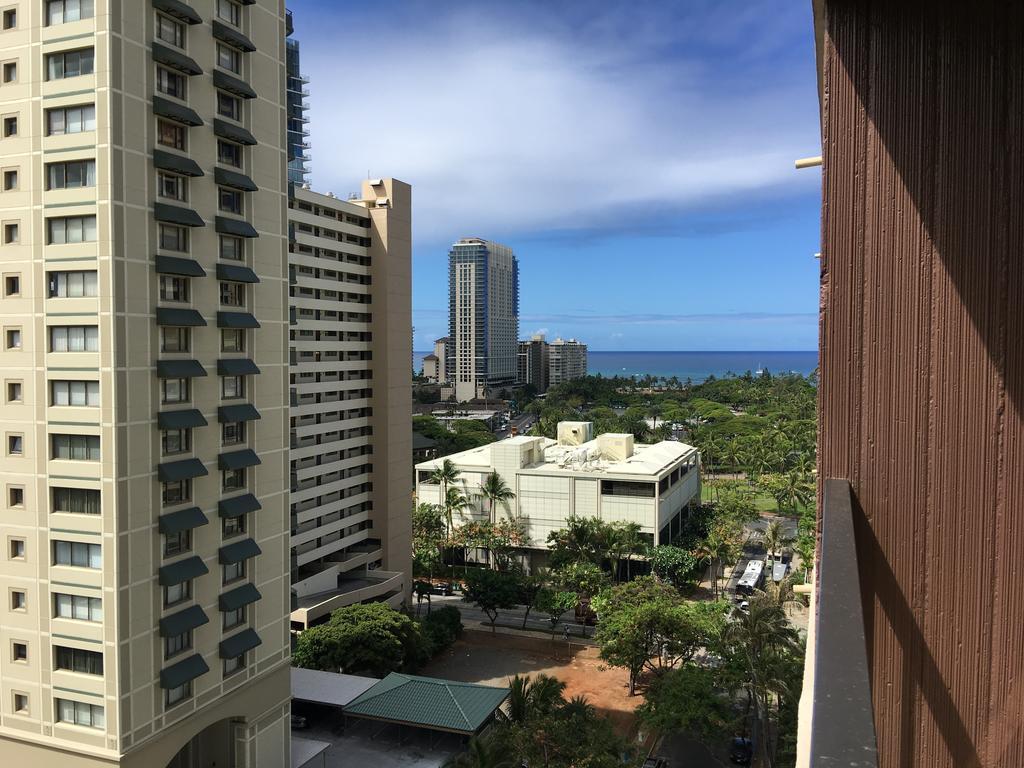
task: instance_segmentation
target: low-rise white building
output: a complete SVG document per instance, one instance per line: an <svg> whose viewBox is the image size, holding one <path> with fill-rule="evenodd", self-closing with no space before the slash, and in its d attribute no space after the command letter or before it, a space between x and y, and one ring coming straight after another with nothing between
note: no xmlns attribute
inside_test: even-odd
<svg viewBox="0 0 1024 768"><path fill-rule="evenodd" d="M678 533L691 505L700 503L699 450L677 441L663 441L656 444L635 444L632 435L611 433L593 436L593 425L588 422L563 422L558 425L558 438L515 436L474 449L416 464L417 497L420 502L440 504L440 487L430 479L433 472L446 458L452 461L460 472L457 486L471 499L471 507L455 517L455 524L488 520L488 501L480 497L480 487L487 475L496 470L516 495L507 511L499 505L495 513L496 520L510 514L525 523L532 549L547 550L547 534L564 527L570 516L599 518L607 522L618 521L637 522L651 544L669 544Z"/></svg>

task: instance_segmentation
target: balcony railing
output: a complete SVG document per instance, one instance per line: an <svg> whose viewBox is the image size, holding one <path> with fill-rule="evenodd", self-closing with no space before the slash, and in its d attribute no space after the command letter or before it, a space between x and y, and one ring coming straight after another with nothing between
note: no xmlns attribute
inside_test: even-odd
<svg viewBox="0 0 1024 768"><path fill-rule="evenodd" d="M829 766L877 768L878 762L869 673L851 490L848 480L824 480L820 550L816 570L817 586L812 601L813 619L808 638L807 661L801 702L798 741L798 768L822 768Z"/></svg>

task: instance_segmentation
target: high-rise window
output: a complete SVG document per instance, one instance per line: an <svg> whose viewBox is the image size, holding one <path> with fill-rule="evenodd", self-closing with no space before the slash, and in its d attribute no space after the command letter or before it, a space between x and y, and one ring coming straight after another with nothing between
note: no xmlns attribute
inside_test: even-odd
<svg viewBox="0 0 1024 768"><path fill-rule="evenodd" d="M187 78L182 74L174 71L167 68L158 66L156 74L156 89L159 93L171 96L178 99L185 100L187 97Z"/></svg>
<svg viewBox="0 0 1024 768"><path fill-rule="evenodd" d="M222 518L222 538L226 539L244 533L246 528L245 521L245 515L234 517L228 517Z"/></svg>
<svg viewBox="0 0 1024 768"><path fill-rule="evenodd" d="M236 563L230 564L226 564L222 566L222 583L226 585L245 578L246 570L245 561L243 560Z"/></svg>
<svg viewBox="0 0 1024 768"><path fill-rule="evenodd" d="M187 552L191 550L191 531L187 529L177 532L164 535L164 557L172 557Z"/></svg>
<svg viewBox="0 0 1024 768"><path fill-rule="evenodd" d="M191 598L192 587L191 580L187 580L177 584L169 585L164 588L164 607L170 607L185 601Z"/></svg>
<svg viewBox="0 0 1024 768"><path fill-rule="evenodd" d="M55 593L54 598L54 618L60 618L84 621L99 622L103 621L102 602L101 598L83 596L60 593Z"/></svg>
<svg viewBox="0 0 1024 768"><path fill-rule="evenodd" d="M52 434L51 438L52 458L56 460L89 461L100 461L100 436L94 435Z"/></svg>
<svg viewBox="0 0 1024 768"><path fill-rule="evenodd" d="M221 67L237 74L241 73L241 53L237 50L223 43L217 43L217 65Z"/></svg>
<svg viewBox="0 0 1024 768"><path fill-rule="evenodd" d="M222 470L222 489L224 492L244 489L246 485L246 470L242 467L241 469L227 470Z"/></svg>
<svg viewBox="0 0 1024 768"><path fill-rule="evenodd" d="M157 140L160 145L180 150L185 150L187 133L186 127L167 120L159 119L157 122Z"/></svg>
<svg viewBox="0 0 1024 768"><path fill-rule="evenodd" d="M240 168L242 165L242 146L223 140L218 140L217 145L217 156L218 162Z"/></svg>
<svg viewBox="0 0 1024 768"><path fill-rule="evenodd" d="M245 662L246 656L244 653L236 657L225 659L223 663L223 673L225 677L233 674L245 668Z"/></svg>
<svg viewBox="0 0 1024 768"><path fill-rule="evenodd" d="M222 376L222 399L235 399L244 397L245 393L245 376Z"/></svg>
<svg viewBox="0 0 1024 768"><path fill-rule="evenodd" d="M244 285L240 283L222 281L220 284L220 304L235 307L245 307L245 292Z"/></svg>
<svg viewBox="0 0 1024 768"><path fill-rule="evenodd" d="M192 693L192 681L188 681L182 685L174 688L167 689L165 693L165 706L170 707L179 703L191 697Z"/></svg>
<svg viewBox="0 0 1024 768"><path fill-rule="evenodd" d="M49 326L50 352L95 352L99 350L98 339L98 326Z"/></svg>
<svg viewBox="0 0 1024 768"><path fill-rule="evenodd" d="M189 299L189 292L190 282L189 278L170 275L161 275L159 281L159 293L161 301L180 302L187 302Z"/></svg>
<svg viewBox="0 0 1024 768"><path fill-rule="evenodd" d="M173 506L179 504L186 503L191 500L191 481L190 479L175 481L167 481L162 484L162 502L163 506Z"/></svg>
<svg viewBox="0 0 1024 768"><path fill-rule="evenodd" d="M46 0L46 16L48 25L54 25L72 22L94 17L94 0Z"/></svg>
<svg viewBox="0 0 1024 768"><path fill-rule="evenodd" d="M239 237L224 235L219 235L219 255L221 259L240 261L244 259L244 239Z"/></svg>
<svg viewBox="0 0 1024 768"><path fill-rule="evenodd" d="M243 212L242 193L237 190L220 187L218 190L218 203L220 211L241 215Z"/></svg>
<svg viewBox="0 0 1024 768"><path fill-rule="evenodd" d="M48 273L48 297L53 298L63 298L94 297L98 295L98 274L96 270L85 270L81 271L57 271Z"/></svg>
<svg viewBox="0 0 1024 768"><path fill-rule="evenodd" d="M161 392L162 402L165 404L188 402L190 398L189 393L189 379L185 378L169 378L165 379L161 379Z"/></svg>
<svg viewBox="0 0 1024 768"><path fill-rule="evenodd" d="M163 171L158 172L158 182L157 186L158 194L163 197L179 201L186 201L187 197L187 180L185 177Z"/></svg>
<svg viewBox="0 0 1024 768"><path fill-rule="evenodd" d="M68 723L80 726L101 729L105 728L105 718L103 706L59 698L56 701L57 718L58 722Z"/></svg>
<svg viewBox="0 0 1024 768"><path fill-rule="evenodd" d="M69 244L87 242L95 242L97 238L97 220L95 215L88 216L56 217L47 219L47 243L52 244Z"/></svg>
<svg viewBox="0 0 1024 768"><path fill-rule="evenodd" d="M101 546L97 544L63 541L58 540L53 542L54 565L98 569L102 568Z"/></svg>
<svg viewBox="0 0 1024 768"><path fill-rule="evenodd" d="M244 329L221 329L221 350L224 352L243 352L245 349L245 334Z"/></svg>
<svg viewBox="0 0 1024 768"><path fill-rule="evenodd" d="M162 14L156 14L156 35L157 39L183 49L185 46L185 25Z"/></svg>
<svg viewBox="0 0 1024 768"><path fill-rule="evenodd" d="M218 89L217 94L217 113L221 116L238 121L242 121L242 106L241 99Z"/></svg>
<svg viewBox="0 0 1024 768"><path fill-rule="evenodd" d="M96 407L100 406L99 385L98 381L51 380L51 406L87 406Z"/></svg>
<svg viewBox="0 0 1024 768"><path fill-rule="evenodd" d="M188 231L187 227L165 224L160 224L158 230L158 247L162 249L183 252L187 252L189 245Z"/></svg>
<svg viewBox="0 0 1024 768"><path fill-rule="evenodd" d="M58 189L92 187L96 187L96 160L85 160L51 163L46 165L47 175L47 189L54 190Z"/></svg>
<svg viewBox="0 0 1024 768"><path fill-rule="evenodd" d="M237 609L229 611L225 611L223 615L223 629L226 630L231 629L245 623L246 609L244 606Z"/></svg>
<svg viewBox="0 0 1024 768"><path fill-rule="evenodd" d="M162 352L171 353L188 352L190 348L190 341L191 329L186 327L162 326L160 329L161 349Z"/></svg>
<svg viewBox="0 0 1024 768"><path fill-rule="evenodd" d="M219 18L235 26L240 26L241 20L241 9L239 4L233 0L217 0L217 14Z"/></svg>
<svg viewBox="0 0 1024 768"><path fill-rule="evenodd" d="M52 504L53 512L77 514L99 514L101 510L101 492L97 489L62 487L53 487L52 492Z"/></svg>
<svg viewBox="0 0 1024 768"><path fill-rule="evenodd" d="M95 105L89 104L79 106L50 108L46 112L47 135L63 135L95 130L96 124Z"/></svg>
<svg viewBox="0 0 1024 768"><path fill-rule="evenodd" d="M187 428L182 428L178 429L172 429L162 430L161 437L162 451L163 455L173 455L183 453L189 451L191 447L191 429Z"/></svg>
<svg viewBox="0 0 1024 768"><path fill-rule="evenodd" d="M181 634L165 638L165 659L169 659L183 652L192 648L192 634L191 630Z"/></svg>
<svg viewBox="0 0 1024 768"><path fill-rule="evenodd" d="M85 75L92 74L94 70L94 51L91 47L78 50L60 52L46 55L48 80L65 79Z"/></svg>
<svg viewBox="0 0 1024 768"><path fill-rule="evenodd" d="M103 654L99 652L61 646L55 646L55 669L75 672L84 674L103 675Z"/></svg>
<svg viewBox="0 0 1024 768"><path fill-rule="evenodd" d="M235 445L245 442L245 422L226 422L222 424L222 442L224 446Z"/></svg>

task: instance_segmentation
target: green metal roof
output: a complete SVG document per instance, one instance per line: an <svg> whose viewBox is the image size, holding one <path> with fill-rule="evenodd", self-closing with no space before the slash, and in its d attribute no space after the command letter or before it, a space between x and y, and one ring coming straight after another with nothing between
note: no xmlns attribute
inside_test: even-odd
<svg viewBox="0 0 1024 768"><path fill-rule="evenodd" d="M218 262L216 266L216 274L218 279L246 283L260 283L259 278L251 268L241 265L235 265Z"/></svg>
<svg viewBox="0 0 1024 768"><path fill-rule="evenodd" d="M217 184L248 192L258 191L258 186L246 175L217 166L215 169L215 181Z"/></svg>
<svg viewBox="0 0 1024 768"><path fill-rule="evenodd" d="M193 309L181 308L156 307L156 321L158 325L165 326L192 327L199 327L207 325L206 321L198 311Z"/></svg>
<svg viewBox="0 0 1024 768"><path fill-rule="evenodd" d="M255 137L250 131L243 127L219 118L215 118L213 127L216 135L243 145L252 146L258 143Z"/></svg>
<svg viewBox="0 0 1024 768"><path fill-rule="evenodd" d="M153 7L170 14L190 24L198 24L202 22L202 18L189 6L180 0L152 0Z"/></svg>
<svg viewBox="0 0 1024 768"><path fill-rule="evenodd" d="M237 30L214 19L212 23L214 37L246 52L251 52L256 51L256 48L249 38Z"/></svg>
<svg viewBox="0 0 1024 768"><path fill-rule="evenodd" d="M193 605L183 610L160 619L159 624L159 632L162 637L174 637L208 623L209 619L204 610L199 605Z"/></svg>
<svg viewBox="0 0 1024 768"><path fill-rule="evenodd" d="M205 368L196 360L188 359L178 359L176 360L163 360L157 361L157 376L160 378L184 378L203 377L207 375Z"/></svg>
<svg viewBox="0 0 1024 768"><path fill-rule="evenodd" d="M171 689L176 688L202 675L209 671L209 667L201 655L197 654L160 671L160 684L163 689Z"/></svg>
<svg viewBox="0 0 1024 768"><path fill-rule="evenodd" d="M433 678L391 673L344 708L345 714L467 735L475 734L502 704L509 694L509 689Z"/></svg>
<svg viewBox="0 0 1024 768"><path fill-rule="evenodd" d="M251 238L258 237L258 233L251 223L243 220L229 217L215 216L215 228L219 233Z"/></svg>
<svg viewBox="0 0 1024 768"><path fill-rule="evenodd" d="M235 470L260 465L261 461L257 454L251 449L243 449L227 453L223 453L218 456L218 461L219 469L224 470Z"/></svg>
<svg viewBox="0 0 1024 768"><path fill-rule="evenodd" d="M243 98L256 98L257 94L247 83L220 70L213 70L213 77L214 86L231 92Z"/></svg>
<svg viewBox="0 0 1024 768"><path fill-rule="evenodd" d="M168 482L194 478L208 475L208 471L199 458L190 458L173 462L165 462L158 465L158 477L161 482Z"/></svg>
<svg viewBox="0 0 1024 768"><path fill-rule="evenodd" d="M219 562L222 564L232 564L258 556L263 552L253 539L248 538L237 542L224 546L219 549Z"/></svg>
<svg viewBox="0 0 1024 768"><path fill-rule="evenodd" d="M175 585L208 573L208 568L199 556L193 556L183 560L160 567L158 574L158 583L162 586Z"/></svg>
<svg viewBox="0 0 1024 768"><path fill-rule="evenodd" d="M183 53L156 42L152 42L152 54L155 61L169 66L183 72L188 75L197 75L202 74L203 70L193 59Z"/></svg>
<svg viewBox="0 0 1024 768"><path fill-rule="evenodd" d="M218 375L256 375L260 373L260 370L252 360L248 358L222 358L217 361L217 369Z"/></svg>
<svg viewBox="0 0 1024 768"><path fill-rule="evenodd" d="M156 272L164 274L172 274L193 277L202 277L206 275L205 271L195 260L184 258L158 255L155 260Z"/></svg>
<svg viewBox="0 0 1024 768"><path fill-rule="evenodd" d="M219 609L222 611L233 611L257 601L261 599L262 596L258 589L251 583L246 583L219 596Z"/></svg>
<svg viewBox="0 0 1024 768"><path fill-rule="evenodd" d="M219 656L224 659L235 658L248 651L260 645L262 641L258 634L252 629L248 628L239 633L228 638L220 642L219 647Z"/></svg>
<svg viewBox="0 0 1024 768"><path fill-rule="evenodd" d="M208 523L208 519L199 507L192 507L161 515L158 519L159 531L163 534L174 534L184 530L193 529Z"/></svg>
<svg viewBox="0 0 1024 768"><path fill-rule="evenodd" d="M185 410L165 411L158 412L158 428L163 429L185 429L206 426L208 422L198 409L183 409Z"/></svg>
<svg viewBox="0 0 1024 768"><path fill-rule="evenodd" d="M247 312L238 312L218 311L217 316L217 325L221 328L261 328L260 324L252 314Z"/></svg>
<svg viewBox="0 0 1024 768"><path fill-rule="evenodd" d="M158 96L153 96L153 112L157 115L169 118L188 126L200 126L204 124L202 119L194 110L187 106Z"/></svg>
<svg viewBox="0 0 1024 768"><path fill-rule="evenodd" d="M243 495L220 500L218 503L218 516L223 517L231 518L241 516L258 510L262 508L260 503L253 494L243 494Z"/></svg>
<svg viewBox="0 0 1024 768"><path fill-rule="evenodd" d="M218 407L218 422L225 423L258 420L261 416L257 409L250 403L225 406Z"/></svg>
<svg viewBox="0 0 1024 768"><path fill-rule="evenodd" d="M162 203L154 203L154 215L157 221L166 222L191 227L200 227L205 226L204 220L193 210L188 208Z"/></svg>
<svg viewBox="0 0 1024 768"><path fill-rule="evenodd" d="M157 149L153 149L153 161L155 166L160 169L167 170L190 176L197 177L203 176L204 172L194 160L183 156Z"/></svg>

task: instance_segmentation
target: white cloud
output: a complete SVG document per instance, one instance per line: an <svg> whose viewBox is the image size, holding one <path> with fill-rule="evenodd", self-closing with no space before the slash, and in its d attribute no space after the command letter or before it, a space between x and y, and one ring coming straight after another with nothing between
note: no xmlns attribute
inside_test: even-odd
<svg viewBox="0 0 1024 768"><path fill-rule="evenodd" d="M808 102L796 84L749 81L741 74L758 62L723 63L728 70L720 75L697 53L663 52L673 41L684 48L707 44L696 28L666 26L632 8L627 14L593 12L583 28L517 6L509 16L498 7L449 12L444 4L433 4L431 14L414 14L405 5L389 6L388 15L363 16L349 24L339 9L334 21L303 35L303 68L312 75L313 187L345 196L366 175L393 175L414 184L414 225L417 241L442 242L473 234L496 238L546 230L585 228L627 228L649 216L701 206L786 185L813 186L813 174L794 174L793 158L813 153L817 139L813 114L795 114L791 104ZM743 47L746 41L712 39L711 43ZM743 55L769 57L777 51L770 49ZM704 19L711 36L716 22ZM770 12L759 23L770 27Z"/></svg>

